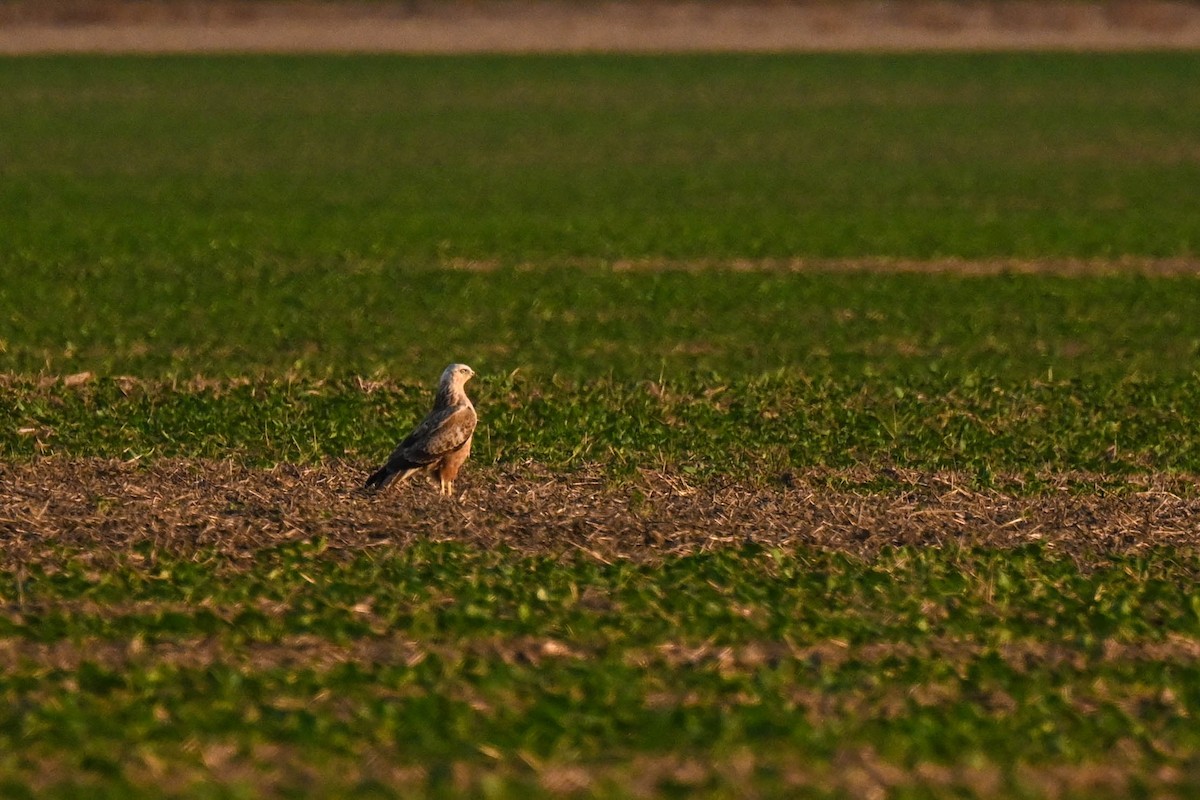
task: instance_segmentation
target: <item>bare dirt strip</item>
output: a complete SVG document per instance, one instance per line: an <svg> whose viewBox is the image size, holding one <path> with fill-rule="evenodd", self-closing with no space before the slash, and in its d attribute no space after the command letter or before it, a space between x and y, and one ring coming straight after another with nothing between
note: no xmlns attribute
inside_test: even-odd
<svg viewBox="0 0 1200 800"><path fill-rule="evenodd" d="M1200 4L1183 0L907 0L811 0L807 2L706 2L702 0L625 0L620 2L549 0L382 0L375 2L301 0L9 0L0 4L0 54L75 52L402 52L414 53L622 51L626 52L908 50L1083 50L1194 49L1200 46Z"/></svg>
<svg viewBox="0 0 1200 800"><path fill-rule="evenodd" d="M359 487L369 465L344 462L253 468L229 461L157 460L145 466L112 460L49 459L0 465L0 562L14 563L32 552L59 545L122 552L141 541L181 552L208 547L237 556L285 542L324 538L331 547L351 550L429 540L450 541L549 555L579 553L595 558L648 560L753 542L769 546L809 546L865 555L897 545L1008 547L1037 542L1085 561L1167 545L1189 549L1200 545L1200 498L1196 497L1197 476L1131 478L1124 492L1081 491L1089 476L1058 475L1058 488L1025 496L964 488L952 474L896 474L905 490L879 492L830 490L829 474L787 474L765 487L730 482L694 485L677 476L647 471L634 481L614 487L598 470L555 474L531 465L516 469L478 468L464 474L458 499L445 499L421 479L377 494L363 493ZM860 486L872 476L865 473L839 476Z"/></svg>
<svg viewBox="0 0 1200 800"><path fill-rule="evenodd" d="M540 665L551 661L583 661L609 656L615 648L536 636L467 638L447 641L413 640L390 627L377 635L340 642L309 634L288 635L269 641L228 641L212 636L153 641L94 637L46 641L0 636L0 671L34 667L73 672L86 662L113 670L156 664L192 669L232 663L258 671L299 667L327 671L348 663L366 666L416 666L431 657L451 660L467 655L510 664ZM992 643L939 634L916 643L885 640L856 645L837 638L804 644L767 640L753 641L736 645L669 641L646 647L620 648L620 661L640 669L683 668L716 670L727 676L791 661L808 662L832 670L846 665L903 660L933 661L962 668L994 654L1015 672L1026 672L1032 669L1084 671L1107 665L1150 663L1192 665L1200 658L1200 640L1174 634L1164 639L1121 641L1110 637L1094 648L1081 648L1058 642L1024 638ZM1115 701L1143 687L1092 686ZM116 617L122 609L108 603L97 611ZM955 700L962 691L948 688L941 700ZM37 612L50 605L27 604ZM163 611L165 604L155 603L153 609Z"/></svg>
<svg viewBox="0 0 1200 800"><path fill-rule="evenodd" d="M846 258L839 259L804 257L789 258L679 259L657 258L620 259L611 261L595 259L562 259L555 262L559 266L583 269L596 268L622 272L690 272L723 271L761 273L899 273L972 276L1021 275L1054 275L1068 277L1091 277L1135 274L1150 277L1172 277L1200 275L1200 259L1187 257L1159 258L1125 256L1116 258L1000 258L978 259L952 258L916 259L889 257ZM471 272L490 272L505 268L507 264L495 259L459 259L443 260L443 268ZM545 265L530 263L515 266L519 270L537 270Z"/></svg>

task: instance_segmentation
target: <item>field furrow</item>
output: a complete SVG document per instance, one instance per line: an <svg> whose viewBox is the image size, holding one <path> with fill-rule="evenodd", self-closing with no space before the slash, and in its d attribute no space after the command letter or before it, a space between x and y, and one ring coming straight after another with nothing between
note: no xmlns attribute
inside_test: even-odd
<svg viewBox="0 0 1200 800"><path fill-rule="evenodd" d="M145 465L111 460L47 459L6 465L0 471L0 531L5 539L4 561L45 546L95 547L114 552L145 544L183 552L212 547L235 555L290 542L321 540L328 546L352 552L427 541L450 542L536 554L581 552L596 558L647 560L751 543L772 547L804 547L863 554L903 545L1014 547L1034 543L1084 558L1170 546L1190 548L1200 545L1200 479L1190 474L1133 477L1116 489L1089 473L1039 475L1037 493L1016 494L972 488L969 480L953 473L896 472L879 477L862 472L793 471L764 486L725 480L696 481L682 475L645 470L619 485L607 481L603 469L559 474L530 464L520 468L475 470L459 484L459 497L445 500L422 478L375 494L360 488L370 463L341 462L256 469L233 462L163 459ZM829 485L897 483L891 491L829 489Z"/></svg>

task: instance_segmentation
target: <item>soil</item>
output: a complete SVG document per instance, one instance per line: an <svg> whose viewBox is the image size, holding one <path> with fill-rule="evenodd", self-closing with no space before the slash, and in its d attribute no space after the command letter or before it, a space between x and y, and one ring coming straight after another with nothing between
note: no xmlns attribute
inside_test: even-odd
<svg viewBox="0 0 1200 800"><path fill-rule="evenodd" d="M992 50L1064 49L1075 50L1192 49L1200 47L1200 3L1177 0L898 0L811 0L804 2L685 0L382 0L375 2L302 0L9 0L0 3L0 54L71 52L560 52L593 51L675 52L683 51Z"/></svg>
<svg viewBox="0 0 1200 800"><path fill-rule="evenodd" d="M864 485L872 475L787 474L765 487L732 482L692 484L681 476L648 471L632 482L615 487L596 469L557 475L536 466L471 469L458 482L459 497L447 500L421 478L371 494L359 488L371 465L334 461L314 466L280 465L264 470L228 461L157 460L147 465L110 460L47 459L0 465L0 562L11 564L32 552L59 545L123 551L142 541L179 552L211 547L238 557L281 543L324 537L331 548L351 550L430 539L549 555L580 554L594 558L647 560L754 542L769 546L809 546L868 556L886 547L900 545L1013 547L1036 542L1085 562L1166 545L1189 549L1200 545L1200 507L1195 476L1130 478L1132 491L1078 490L1090 480L1086 475L1058 475L1056 490L1026 496L967 489L951 474L890 474L906 489L889 492L831 490L831 484Z"/></svg>
<svg viewBox="0 0 1200 800"><path fill-rule="evenodd" d="M998 258L976 259L950 258L920 259L881 257L831 259L827 258L696 259L678 260L659 258L624 259L609 262L596 259L560 259L555 262L568 267L593 268L601 265L614 271L635 272L676 271L681 272L725 271L777 273L826 272L902 273L973 276L1018 275L1047 275L1087 277L1138 274L1150 277L1188 276L1200 274L1200 259L1187 257L1159 258L1124 256L1116 258ZM442 263L448 269L476 272L497 271L505 265L499 260L475 259L450 259ZM530 263L527 268L536 269L539 265Z"/></svg>

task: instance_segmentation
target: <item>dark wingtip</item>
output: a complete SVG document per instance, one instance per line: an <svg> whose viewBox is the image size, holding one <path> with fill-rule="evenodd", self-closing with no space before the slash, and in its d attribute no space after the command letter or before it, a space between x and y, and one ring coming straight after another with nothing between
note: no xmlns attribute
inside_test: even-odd
<svg viewBox="0 0 1200 800"><path fill-rule="evenodd" d="M363 485L363 489L372 491L377 490L385 484L390 475L385 466L373 473L368 477Z"/></svg>

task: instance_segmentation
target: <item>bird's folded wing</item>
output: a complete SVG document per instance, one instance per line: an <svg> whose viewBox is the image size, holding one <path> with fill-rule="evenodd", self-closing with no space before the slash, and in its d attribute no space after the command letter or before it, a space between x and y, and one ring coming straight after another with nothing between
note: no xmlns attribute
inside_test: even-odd
<svg viewBox="0 0 1200 800"><path fill-rule="evenodd" d="M438 410L429 415L398 447L393 457L401 456L407 461L417 464L426 464L434 461L464 445L472 436L477 420L476 411L469 405L461 405Z"/></svg>

